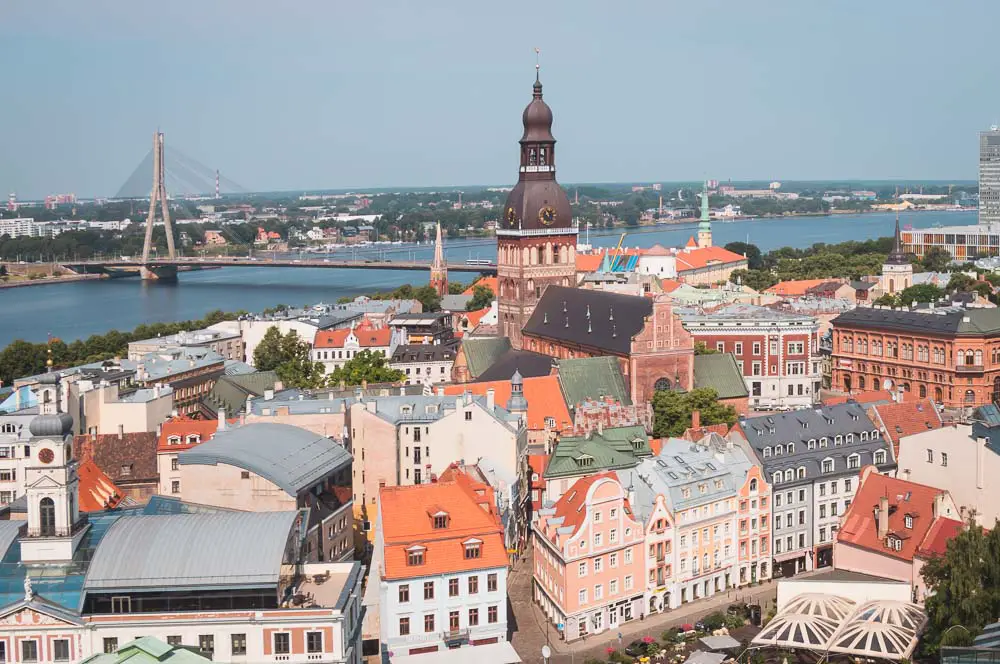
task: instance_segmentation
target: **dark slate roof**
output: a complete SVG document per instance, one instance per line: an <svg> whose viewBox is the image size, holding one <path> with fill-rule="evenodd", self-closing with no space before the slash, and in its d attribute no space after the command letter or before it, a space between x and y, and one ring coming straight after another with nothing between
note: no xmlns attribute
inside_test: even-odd
<svg viewBox="0 0 1000 664"><path fill-rule="evenodd" d="M535 352L523 350L519 351L511 349L499 356L494 363L477 377L477 381L509 380L516 370L525 378L549 375L552 371L553 357Z"/></svg>
<svg viewBox="0 0 1000 664"><path fill-rule="evenodd" d="M158 482L157 455L158 435L154 432L134 432L121 434L77 435L74 439L73 451L76 459L81 462L92 460L111 480L115 484L123 488L131 486Z"/></svg>
<svg viewBox="0 0 1000 664"><path fill-rule="evenodd" d="M397 346L391 359L391 363L404 363L455 360L457 346L450 344L402 344Z"/></svg>
<svg viewBox="0 0 1000 664"><path fill-rule="evenodd" d="M588 400L601 400L609 396L617 400L624 405L631 405L631 400L623 377L618 359L610 356L600 356L600 357L557 360L559 383L568 408L573 409L576 405Z"/></svg>
<svg viewBox="0 0 1000 664"><path fill-rule="evenodd" d="M856 290L863 290L867 291L873 288L878 284L875 282L871 282L863 281L857 280L859 281L851 281L850 286Z"/></svg>
<svg viewBox="0 0 1000 664"><path fill-rule="evenodd" d="M716 353L715 354L695 355L694 360L694 388L713 388L721 399L747 398L749 394L742 374L732 353Z"/></svg>
<svg viewBox="0 0 1000 664"><path fill-rule="evenodd" d="M630 352L632 338L643 330L646 317L652 314L652 301L644 297L625 295L603 291L549 285L545 290L528 322L523 329L524 334L600 349L623 356Z"/></svg>
<svg viewBox="0 0 1000 664"><path fill-rule="evenodd" d="M511 349L510 339L506 337L495 337L493 338L471 338L463 339L462 344L469 372L473 378L477 378L488 369L507 351Z"/></svg>
<svg viewBox="0 0 1000 664"><path fill-rule="evenodd" d="M811 482L821 477L821 464L824 459L831 458L834 462L834 471L831 476L857 474L858 470L847 468L847 457L857 452L860 456L860 467L873 464L874 451L885 450L887 463L880 466L881 471L895 466L889 444L878 433L878 428L868 417L864 407L858 404L843 404L815 409L805 409L739 420L739 424L769 480L774 472L792 469L796 479L783 484L791 485ZM802 466L806 469L805 479L799 479L797 470ZM779 455L774 454L776 445L781 445L783 453ZM789 443L794 443L794 453L787 453ZM847 434L853 434L853 442L846 442ZM843 436L841 445L836 444L837 435ZM867 440L861 440L861 432L866 432ZM814 449L809 449L809 440L814 441ZM822 439L827 439L825 448Z"/></svg>
<svg viewBox="0 0 1000 664"><path fill-rule="evenodd" d="M950 307L932 310L924 309L916 311L904 309L890 309L867 307L859 307L843 313L833 320L834 328L846 326L873 329L944 334L949 335L979 335L1000 333L1000 309L963 309Z"/></svg>

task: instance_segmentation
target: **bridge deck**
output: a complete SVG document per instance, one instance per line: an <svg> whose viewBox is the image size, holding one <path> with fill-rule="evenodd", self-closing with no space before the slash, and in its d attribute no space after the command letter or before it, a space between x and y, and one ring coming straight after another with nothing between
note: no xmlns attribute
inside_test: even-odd
<svg viewBox="0 0 1000 664"><path fill-rule="evenodd" d="M175 259L153 259L146 262L138 260L83 261L63 263L67 268L74 269L98 268L115 269L194 266L215 267L265 267L298 268L353 269L409 270L430 270L430 262L410 261L370 260L302 259L237 258L179 258ZM448 263L447 270L455 272L471 272L493 274L497 271L496 264L475 265L463 263Z"/></svg>

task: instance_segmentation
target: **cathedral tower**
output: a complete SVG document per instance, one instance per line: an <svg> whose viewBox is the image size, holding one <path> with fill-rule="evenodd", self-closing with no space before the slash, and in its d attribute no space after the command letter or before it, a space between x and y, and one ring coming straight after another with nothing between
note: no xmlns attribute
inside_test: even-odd
<svg viewBox="0 0 1000 664"><path fill-rule="evenodd" d="M448 294L448 287L447 266L443 254L443 248L440 222L437 222L436 227L435 252L430 272L430 286L435 289L439 296L443 297Z"/></svg>
<svg viewBox="0 0 1000 664"><path fill-rule="evenodd" d="M712 246L712 236L709 203L708 183L706 182L703 187L703 191L701 194L701 213L698 230L698 238L697 242L699 248L706 248Z"/></svg>
<svg viewBox="0 0 1000 664"><path fill-rule="evenodd" d="M887 294L896 294L913 285L913 267L902 247L898 213L897 213L895 226L894 241L894 246L882 268L880 289Z"/></svg>
<svg viewBox="0 0 1000 664"><path fill-rule="evenodd" d="M522 114L523 134L520 140L520 164L518 181L508 196L498 228L498 333L509 338L515 350L522 347L521 331L529 319L544 289L549 285L576 286L575 258L578 229L572 218L572 210L568 197L556 180L554 146L556 141L551 132L553 113L544 101L536 64L536 80L533 87L533 97Z"/></svg>

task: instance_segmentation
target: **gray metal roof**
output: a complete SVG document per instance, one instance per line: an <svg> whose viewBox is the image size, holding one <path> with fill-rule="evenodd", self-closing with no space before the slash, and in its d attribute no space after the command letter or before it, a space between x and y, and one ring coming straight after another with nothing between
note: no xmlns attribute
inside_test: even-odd
<svg viewBox="0 0 1000 664"><path fill-rule="evenodd" d="M112 525L98 546L84 582L84 592L100 592L114 590L255 587L277 585L289 537L299 513L293 512L230 512L214 514L193 514L138 516L119 519Z"/></svg>
<svg viewBox="0 0 1000 664"><path fill-rule="evenodd" d="M24 520L2 520L0 523L0 558L4 557L3 556L17 537L20 527L26 523Z"/></svg>
<svg viewBox="0 0 1000 664"><path fill-rule="evenodd" d="M266 423L251 423L219 431L208 441L178 454L179 465L214 465L222 463L248 470L274 483L293 497L351 462L351 455L341 446L332 440L302 428L284 424Z"/></svg>

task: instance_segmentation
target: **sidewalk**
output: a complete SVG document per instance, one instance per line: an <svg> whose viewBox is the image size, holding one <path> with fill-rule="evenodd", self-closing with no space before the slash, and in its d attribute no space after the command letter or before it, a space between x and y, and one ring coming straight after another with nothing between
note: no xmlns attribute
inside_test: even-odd
<svg viewBox="0 0 1000 664"><path fill-rule="evenodd" d="M635 620L621 624L616 628L577 640L569 644L556 640L550 641L550 646L554 652L564 654L581 652L609 645L618 648L618 633L622 634L622 644L626 645L633 640L649 634L658 640L661 633L672 627L676 627L686 623L694 623L705 616L716 611L725 611L729 605L741 601L748 603L760 602L765 616L769 607L776 599L777 584L774 580L756 586L734 589L726 593L721 593L712 597L687 603L674 610L648 616L641 620ZM532 609L540 621L546 619L538 606L532 602ZM558 636L553 628L553 639Z"/></svg>

